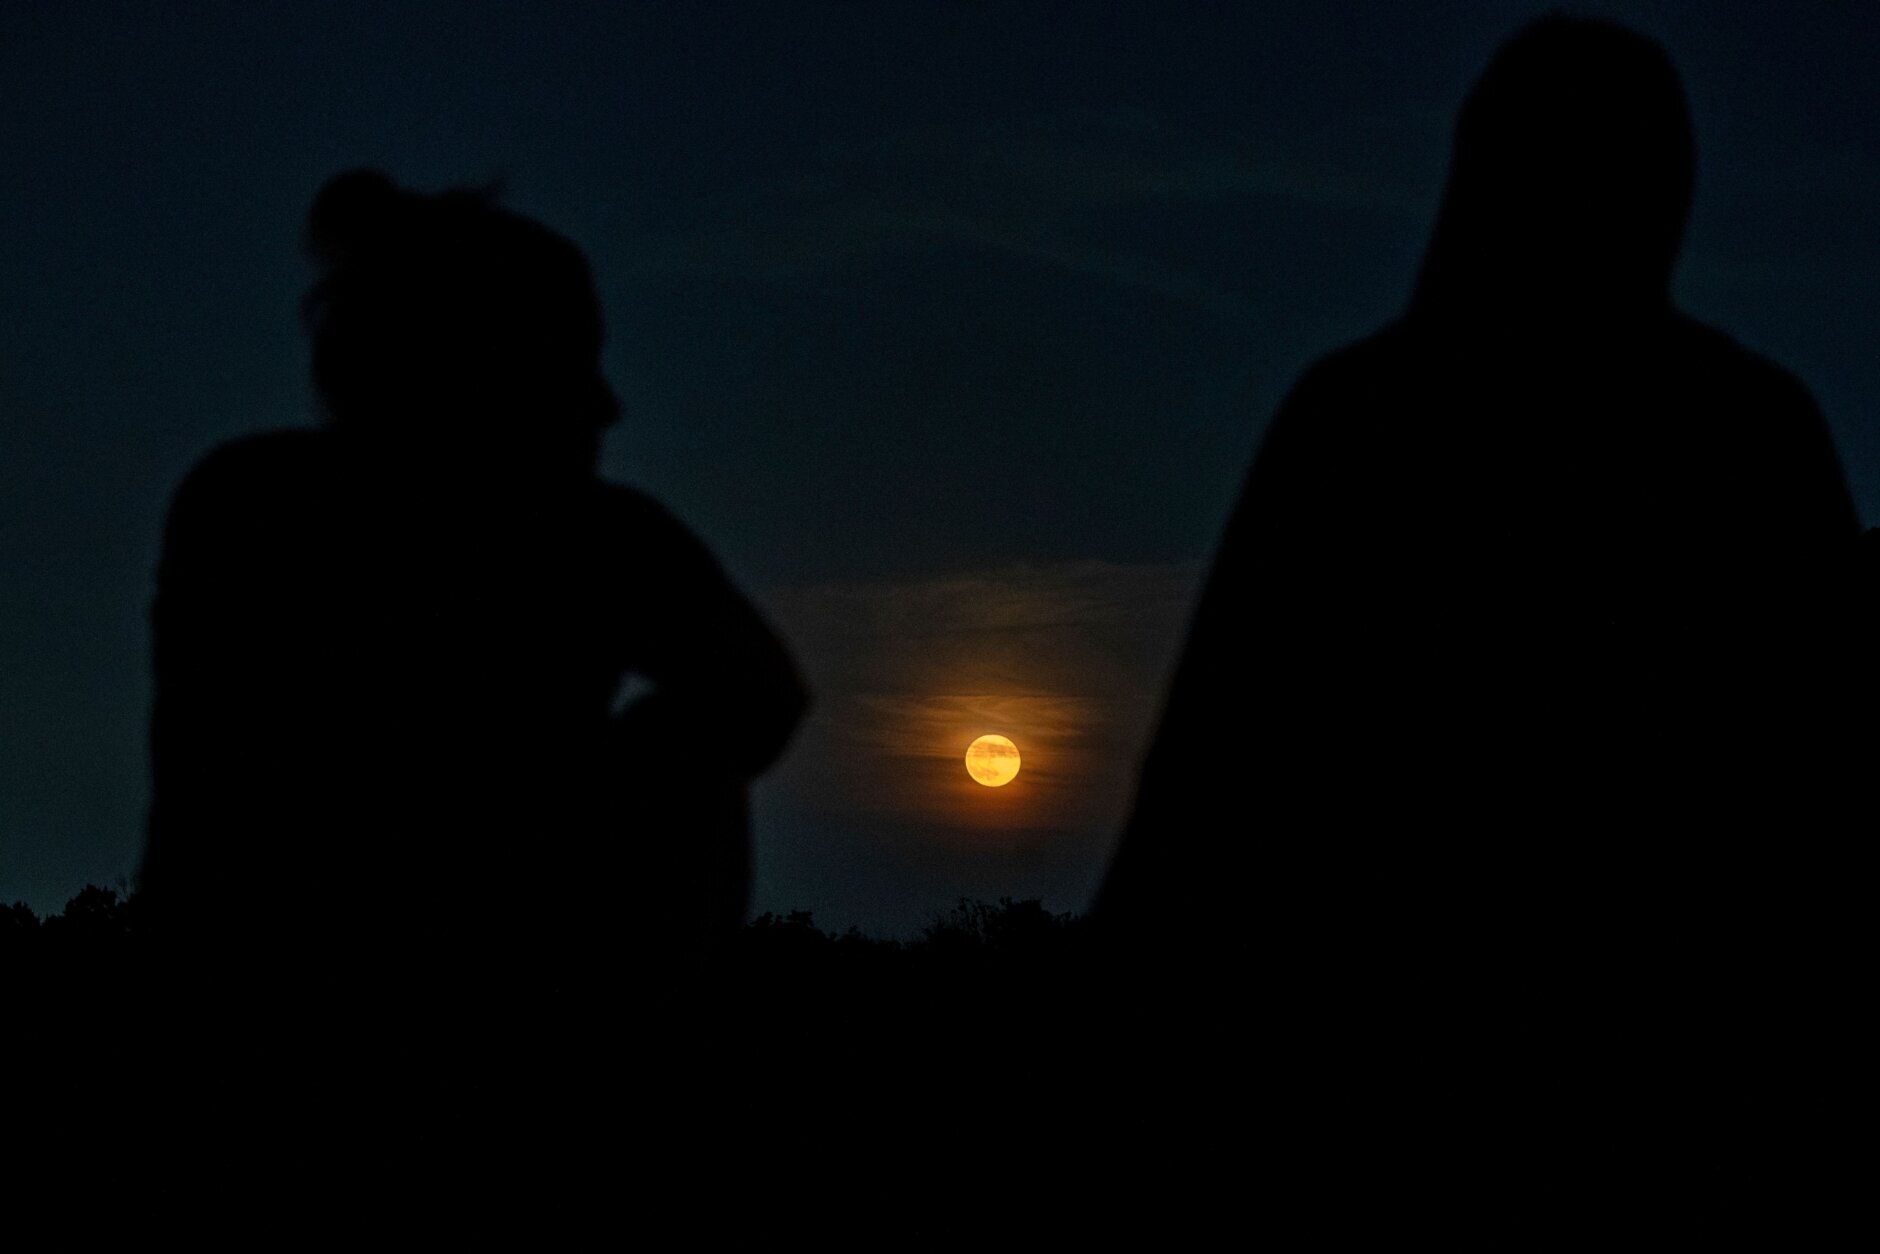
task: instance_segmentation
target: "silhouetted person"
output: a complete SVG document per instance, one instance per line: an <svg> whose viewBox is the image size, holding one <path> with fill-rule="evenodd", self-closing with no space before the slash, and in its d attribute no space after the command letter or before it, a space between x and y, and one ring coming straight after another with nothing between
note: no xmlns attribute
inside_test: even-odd
<svg viewBox="0 0 1880 1254"><path fill-rule="evenodd" d="M782 645L697 539L648 496L597 478L598 444L619 406L599 371L602 319L586 261L570 241L471 190L422 195L361 171L330 180L312 205L307 238L321 271L304 304L323 426L239 439L207 455L175 494L165 534L154 612L153 806L141 888L175 968L240 1001L274 991L364 1039L360 1055L447 1035L485 1061L513 1045L536 1062L592 1046L572 1024L633 1023L632 1040L660 1030L634 1018L647 981L743 922L749 853L743 790L779 755L805 708L805 691ZM614 703L632 676L647 692L620 712Z"/></svg>
<svg viewBox="0 0 1880 1254"><path fill-rule="evenodd" d="M1399 321L1310 367L1274 417L1219 546L1096 914L1116 943L1202 991L1178 1031L1278 1050L1266 1091L1329 1108L1379 1097L1524 1108L1542 1095L1670 1092L1716 1081L1792 975L1792 925L1825 869L1825 749L1840 727L1826 590L1858 527L1830 436L1797 379L1674 309L1668 289L1691 198L1695 152L1682 88L1662 50L1607 23L1553 17L1530 26L1502 47L1460 111L1447 190L1412 298Z"/></svg>

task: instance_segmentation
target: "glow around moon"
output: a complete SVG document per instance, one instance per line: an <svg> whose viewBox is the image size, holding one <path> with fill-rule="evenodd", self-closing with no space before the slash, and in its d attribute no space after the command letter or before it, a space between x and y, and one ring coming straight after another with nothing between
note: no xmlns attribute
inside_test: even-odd
<svg viewBox="0 0 1880 1254"><path fill-rule="evenodd" d="M1019 772L1020 756L1014 743L1002 735L982 735L972 743L965 756L965 763L969 773L976 782L989 787L999 787L1009 783Z"/></svg>

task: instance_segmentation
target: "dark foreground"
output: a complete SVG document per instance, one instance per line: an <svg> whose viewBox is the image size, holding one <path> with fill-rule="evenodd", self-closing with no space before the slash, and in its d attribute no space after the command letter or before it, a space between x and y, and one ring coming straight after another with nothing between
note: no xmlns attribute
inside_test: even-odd
<svg viewBox="0 0 1880 1254"><path fill-rule="evenodd" d="M328 1206L368 1198L405 1206L494 1189L505 1199L676 1208L747 1230L776 1212L717 1209L766 1195L845 1209L910 1187L941 1210L1005 1199L1082 1214L1159 1212L1164 1229L1251 1206L1320 1209L1328 1222L1383 1222L1379 1198L1401 1189L1590 1189L1581 1202L1679 1178L1735 1178L1801 1166L1830 1188L1841 1141L1872 1107L1859 1068L1862 1015L1802 998L1787 1006L1626 1008L1585 1001L1579 1015L1527 1013L1502 989L1360 1005L1360 981L1310 993L1243 958L1162 953L1151 963L1106 951L1086 921L1025 901L963 902L909 942L822 931L807 912L757 918L722 952L675 972L620 962L611 983L541 971L353 997L342 991L180 987L147 953L135 899L90 887L53 918L0 910L9 1106L49 1175L86 1193L187 1207L230 1194Z"/></svg>

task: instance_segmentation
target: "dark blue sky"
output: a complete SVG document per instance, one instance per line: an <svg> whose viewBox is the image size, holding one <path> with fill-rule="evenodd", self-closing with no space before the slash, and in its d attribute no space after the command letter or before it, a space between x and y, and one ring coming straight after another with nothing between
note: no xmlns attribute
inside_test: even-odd
<svg viewBox="0 0 1880 1254"><path fill-rule="evenodd" d="M1455 107L1499 40L1546 6L1513 3L1176 5L1000 4L68 4L18 1L0 14L0 897L52 911L81 886L129 873L142 842L147 599L166 497L192 461L229 435L309 421L295 302L307 276L296 245L309 195L334 170L372 163L421 188L503 176L510 204L563 230L590 252L611 322L607 369L627 408L605 467L667 500L781 622L823 698L797 752L760 792L760 908L814 907L827 922L905 929L960 894L1034 896L1074 909L1095 881L1199 570L1272 405L1305 363L1387 320L1403 303L1437 201ZM1676 290L1683 306L1801 374L1827 412L1866 521L1880 522L1880 102L1869 81L1880 43L1870 5L1728 3L1591 5L1664 42L1686 79L1701 148L1697 205ZM1036 751L1001 811L959 795L951 739L995 722Z"/></svg>

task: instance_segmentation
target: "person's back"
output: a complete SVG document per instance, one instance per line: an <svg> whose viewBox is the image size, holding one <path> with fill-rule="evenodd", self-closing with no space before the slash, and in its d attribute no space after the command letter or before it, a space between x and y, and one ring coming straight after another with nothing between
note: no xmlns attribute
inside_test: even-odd
<svg viewBox="0 0 1880 1254"><path fill-rule="evenodd" d="M279 1028L290 1056L353 1051L355 1066L382 1071L397 1051L447 1051L422 1065L435 1084L503 1057L515 1064L605 1047L596 1027L635 1007L645 979L673 969L742 922L749 854L743 790L783 749L805 697L785 650L695 537L647 496L596 478L598 440L617 408L598 370L600 319L584 260L567 241L468 192L425 197L358 173L334 180L316 201L310 234L325 270L308 301L316 383L330 413L323 428L246 437L210 453L177 491L166 529L153 621L156 698L152 728L153 800L142 887L160 941L217 1015L259 998L296 1023ZM647 695L617 711L624 682L637 675Z"/></svg>
<svg viewBox="0 0 1880 1254"><path fill-rule="evenodd" d="M1856 525L1832 445L1807 393L1791 376L1672 310L1668 289L1694 168L1681 91L1661 51L1605 24L1548 19L1507 45L1463 108L1448 192L1416 294L1402 320L1308 370L1271 424L1216 557L1097 915L1127 951L1200 954L1211 985L1252 975L1256 999L1219 1012L1267 1019L1265 1039L1309 1062L1314 1081L1421 1102L1462 1091L1535 1093L1669 1064L1646 1053L1680 1047L1655 1029L1716 996L1779 924L1792 829L1828 728L1822 592ZM1573 1058L1572 1080L1534 1071Z"/></svg>
<svg viewBox="0 0 1880 1254"><path fill-rule="evenodd" d="M686 679L687 659L710 666L711 634L745 611L701 545L655 503L631 490L589 479L540 490L415 483L329 433L278 432L225 445L194 471L172 507L155 615L160 695L155 730L158 831L179 827L192 847L175 851L230 909L251 903L299 929L318 911L367 912L375 928L461 906L478 927L451 940L464 944L508 915L519 935L546 918L595 921L620 906L580 905L582 885L608 885L611 893L642 879L657 912L665 830L682 820L676 764L650 743L637 758L611 707L626 675ZM699 751L742 752L754 763L778 744L788 716L758 707L714 730L677 720L669 730ZM741 791L744 766L721 762L727 797ZM200 840L208 830L229 842L214 850Z"/></svg>

